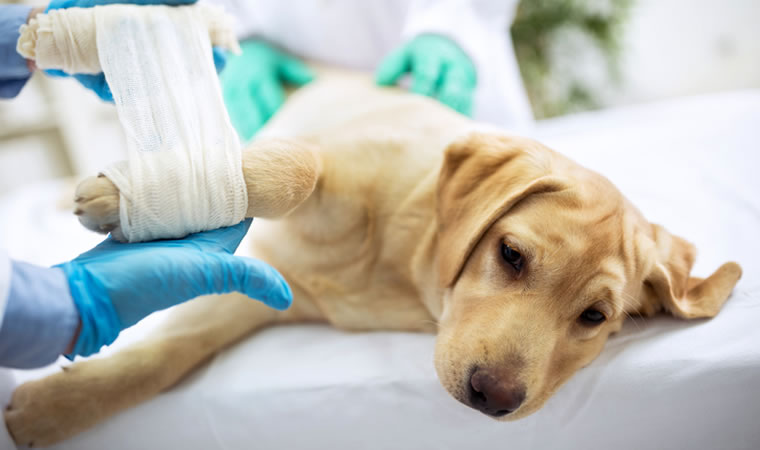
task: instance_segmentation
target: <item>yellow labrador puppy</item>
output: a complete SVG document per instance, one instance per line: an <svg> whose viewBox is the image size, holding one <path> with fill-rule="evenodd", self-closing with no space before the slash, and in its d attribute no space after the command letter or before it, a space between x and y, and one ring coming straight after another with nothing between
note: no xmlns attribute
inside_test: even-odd
<svg viewBox="0 0 760 450"><path fill-rule="evenodd" d="M240 295L201 298L178 306L163 327L149 338L110 357L77 363L52 376L19 386L4 417L17 443L44 446L65 439L168 388L219 351L263 327L275 324L317 321L352 330L418 330L436 332L435 366L443 386L462 403L500 420L520 419L538 410L563 383L600 353L608 336L619 329L627 314L650 315L662 310L685 319L716 316L742 273L737 263L726 263L705 280L689 276L696 252L690 243L647 221L608 180L532 140L491 131L477 131L478 126L431 100L391 90L379 90L363 77L329 75L293 95L283 109L244 154L250 216L280 219L255 222L255 254L281 271L295 291L292 309L279 313ZM117 190L102 176L83 182L78 191L79 213L87 226L119 235Z"/></svg>

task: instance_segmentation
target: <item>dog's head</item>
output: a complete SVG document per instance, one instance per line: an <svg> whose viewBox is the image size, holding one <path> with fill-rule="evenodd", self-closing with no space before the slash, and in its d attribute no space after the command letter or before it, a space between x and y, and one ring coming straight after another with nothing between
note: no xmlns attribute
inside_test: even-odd
<svg viewBox="0 0 760 450"><path fill-rule="evenodd" d="M662 309L684 319L716 316L742 273L737 263L726 263L707 279L689 277L696 251L691 244L646 221L607 179L576 164L536 142L527 139L475 133L448 146L438 182L437 274L444 293L435 356L436 370L445 388L458 400L489 415L506 419L518 419L534 412L575 372L592 361L600 352L609 334L618 330L627 314L650 315Z"/></svg>

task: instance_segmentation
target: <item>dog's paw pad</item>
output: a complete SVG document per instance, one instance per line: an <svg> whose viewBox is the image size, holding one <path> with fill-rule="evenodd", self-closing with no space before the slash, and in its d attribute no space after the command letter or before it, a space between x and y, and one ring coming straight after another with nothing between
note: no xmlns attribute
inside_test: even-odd
<svg viewBox="0 0 760 450"><path fill-rule="evenodd" d="M74 214L78 216L80 222L88 229L104 234L111 233L115 239L123 241L124 237L120 228L119 201L119 192L115 185L105 176L101 175L97 177L90 177L81 182L77 188L75 195L75 207Z"/></svg>

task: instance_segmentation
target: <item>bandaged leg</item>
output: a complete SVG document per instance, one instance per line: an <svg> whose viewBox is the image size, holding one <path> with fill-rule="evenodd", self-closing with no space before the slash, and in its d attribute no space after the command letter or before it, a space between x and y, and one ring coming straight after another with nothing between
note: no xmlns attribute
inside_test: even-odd
<svg viewBox="0 0 760 450"><path fill-rule="evenodd" d="M240 145L225 110L212 58L211 37L231 36L231 29L210 30L209 24L217 25L224 22L202 7L143 7L119 5L113 6L55 11L38 17L37 21L23 31L19 43L20 49L32 49L39 68L55 68L77 73L102 69L111 88L119 117L128 140L129 160L109 167L102 172L119 190L121 232L126 241L134 242L165 238L179 238L191 233L239 223L245 217L248 206L246 184L243 176Z"/></svg>
<svg viewBox="0 0 760 450"><path fill-rule="evenodd" d="M91 8L73 8L53 10L36 16L26 25L22 25L17 46L18 52L27 59L34 60L39 68L63 70L68 73L96 74L103 72L97 47L96 14L100 16L108 15L120 22L131 20L142 20L147 16L155 16L157 24L166 24L165 20L183 21L188 14L195 16L201 23L214 47L219 47L235 52L240 50L231 22L231 18L219 8L204 4L181 7L155 6L142 6L121 4Z"/></svg>
<svg viewBox="0 0 760 450"><path fill-rule="evenodd" d="M311 144L299 140L285 139L257 139L248 145L242 152L243 171L248 197L248 208L245 217L257 217L273 219L285 216L305 201L315 189L321 166L318 156ZM120 197L118 188L105 176L88 177L77 187L75 212L84 226L94 231L111 234L118 241L127 241L121 230L120 209Z"/></svg>
<svg viewBox="0 0 760 450"><path fill-rule="evenodd" d="M104 72L112 92L119 116L128 140L129 160L112 166L103 171L120 191L120 224L123 237L132 242L164 238L176 238L195 232L238 223L244 218L247 207L247 193L242 171L240 146L225 111L211 54L211 42L235 49L237 45L226 17L218 10L201 6L174 8L159 6L147 7L115 5L97 8L56 10L39 16L23 29L18 46L21 53L36 60L37 67L59 69L72 73Z"/></svg>

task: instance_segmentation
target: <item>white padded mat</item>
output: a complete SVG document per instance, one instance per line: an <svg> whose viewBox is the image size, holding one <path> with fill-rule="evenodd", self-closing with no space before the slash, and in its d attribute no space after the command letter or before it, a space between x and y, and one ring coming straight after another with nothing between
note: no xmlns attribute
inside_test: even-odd
<svg viewBox="0 0 760 450"><path fill-rule="evenodd" d="M59 450L124 449L412 449L508 448L513 449L718 449L760 449L760 174L760 91L744 91L578 115L540 124L537 133L544 142L609 177L648 217L696 244L699 251L695 275L707 275L725 261L737 260L745 273L723 311L714 320L686 322L666 317L630 320L619 334L611 338L600 358L574 376L538 414L514 423L498 423L454 401L440 386L432 365L433 336L398 333L349 334L316 325L269 329L220 355L173 390L55 448ZM89 248L100 239L79 227L71 213L55 210L61 190L58 183L21 190L0 201L0 242L13 257L47 265L59 262ZM119 341L134 339L160 317L153 316ZM17 380L39 375L48 370L13 373Z"/></svg>

